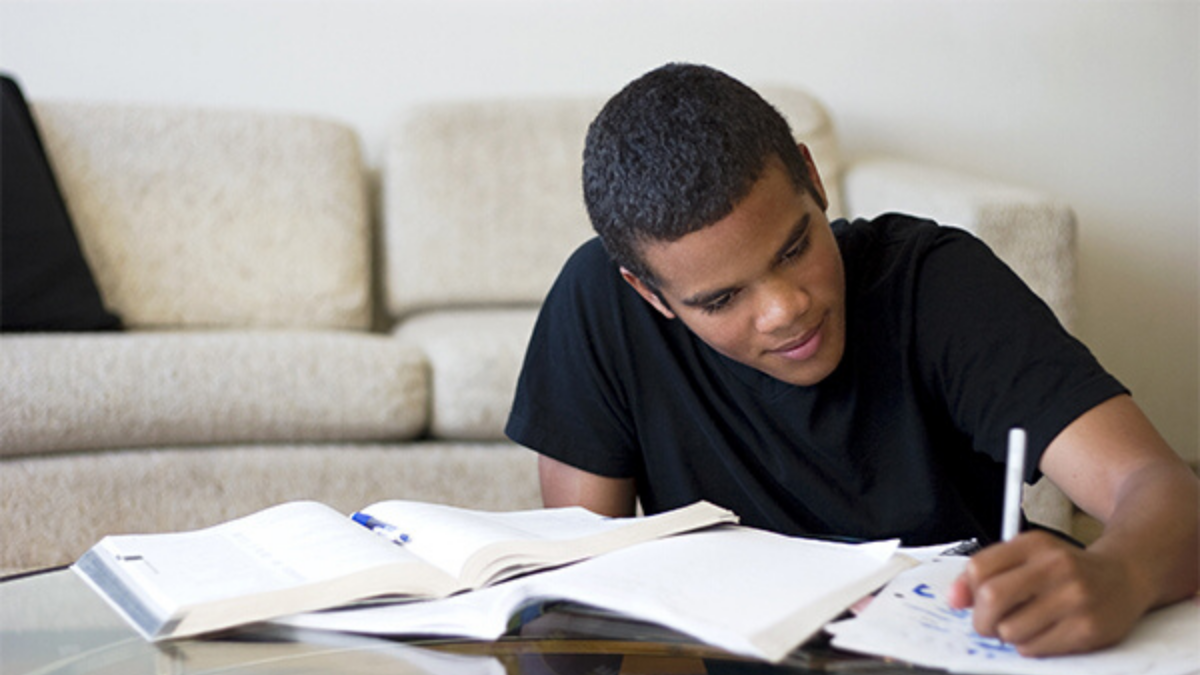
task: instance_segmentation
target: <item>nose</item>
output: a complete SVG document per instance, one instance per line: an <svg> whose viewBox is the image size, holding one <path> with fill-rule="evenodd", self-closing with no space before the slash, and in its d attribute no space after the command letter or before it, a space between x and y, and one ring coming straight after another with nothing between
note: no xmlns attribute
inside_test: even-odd
<svg viewBox="0 0 1200 675"><path fill-rule="evenodd" d="M776 334L794 327L809 309L811 305L811 296L803 289L782 280L776 280L763 286L756 313L755 326L757 331L764 334Z"/></svg>

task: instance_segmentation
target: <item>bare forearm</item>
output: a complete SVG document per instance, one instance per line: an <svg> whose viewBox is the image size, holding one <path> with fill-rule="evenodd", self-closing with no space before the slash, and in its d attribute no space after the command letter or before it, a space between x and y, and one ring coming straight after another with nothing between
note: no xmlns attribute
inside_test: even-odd
<svg viewBox="0 0 1200 675"><path fill-rule="evenodd" d="M1048 447L1042 459L1042 468L1079 506L1104 523L1104 533L1088 550L1123 565L1138 599L1147 609L1195 593L1200 575L1200 482L1129 396L1118 396L1092 409L1067 428Z"/></svg>
<svg viewBox="0 0 1200 675"><path fill-rule="evenodd" d="M1193 595L1200 581L1200 483L1128 396L1118 396L1088 411L1060 433L1041 456L1041 468L1074 502L1105 524L1104 534L1085 551L1068 545L1044 532L1026 532L1008 542L987 548L973 558L951 592L951 604L957 607L974 606L975 630L1015 644L1022 654L1041 656L1095 650L1123 639L1147 609Z"/></svg>
<svg viewBox="0 0 1200 675"><path fill-rule="evenodd" d="M1124 481L1110 513L1097 515L1105 524L1104 534L1088 548L1095 553L1116 558L1126 564L1148 608L1172 602L1195 594L1200 586L1200 482L1182 462L1155 462L1138 469Z"/></svg>

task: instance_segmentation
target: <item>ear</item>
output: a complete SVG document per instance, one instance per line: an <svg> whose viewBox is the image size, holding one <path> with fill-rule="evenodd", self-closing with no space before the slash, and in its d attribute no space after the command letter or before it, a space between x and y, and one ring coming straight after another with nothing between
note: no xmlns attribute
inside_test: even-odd
<svg viewBox="0 0 1200 675"><path fill-rule="evenodd" d="M675 319L676 315L674 314L656 291L627 269L621 266L620 272L623 279L638 292L641 297L652 306L667 319Z"/></svg>
<svg viewBox="0 0 1200 675"><path fill-rule="evenodd" d="M803 143L798 143L798 147L803 157L813 186L816 192L816 196L823 212L827 210L829 206L828 198L820 176L814 161L810 149Z"/></svg>

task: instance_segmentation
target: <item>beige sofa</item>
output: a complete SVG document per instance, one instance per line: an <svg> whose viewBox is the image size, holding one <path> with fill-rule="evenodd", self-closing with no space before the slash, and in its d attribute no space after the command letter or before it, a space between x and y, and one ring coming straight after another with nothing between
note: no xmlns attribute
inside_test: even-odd
<svg viewBox="0 0 1200 675"><path fill-rule="evenodd" d="M401 112L390 133L377 170L366 167L355 131L335 122L285 114L40 101L34 112L89 262L106 302L127 324L121 333L11 334L0 335L0 571L69 563L105 533L186 529L214 523L290 499L315 498L347 511L383 498L413 498L500 510L538 505L534 455L502 439L502 428L537 306L569 252L591 234L581 202L578 174L584 131L601 99L432 103ZM869 215L897 208L969 228L994 246L1069 323L1072 315L1073 217L1068 208L1034 192L887 159L843 165L832 125L819 103L798 90L764 89L812 149L826 178L835 214ZM1052 492L1033 497L1039 519L1066 528L1070 505Z"/></svg>

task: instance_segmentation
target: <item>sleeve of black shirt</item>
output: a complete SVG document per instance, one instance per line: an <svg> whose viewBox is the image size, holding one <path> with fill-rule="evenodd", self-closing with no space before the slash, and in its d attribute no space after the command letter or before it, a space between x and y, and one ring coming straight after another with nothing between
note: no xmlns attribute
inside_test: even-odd
<svg viewBox="0 0 1200 675"><path fill-rule="evenodd" d="M626 397L622 389L623 350L633 349L621 336L622 313L622 280L597 239L582 246L568 261L544 302L526 354L505 433L514 442L589 472L612 477L631 477L637 472L635 438Z"/></svg>
<svg viewBox="0 0 1200 675"><path fill-rule="evenodd" d="M956 425L971 437L975 448L1002 463L1008 429L1017 426L1025 428L1029 438L1026 476L1031 482L1041 475L1037 465L1046 446L1069 424L1096 405L1127 390L1101 366L1089 350L1065 330L1047 305L982 242L964 231L943 227L936 244L930 249L920 268L914 305L915 335L923 380L944 400Z"/></svg>

